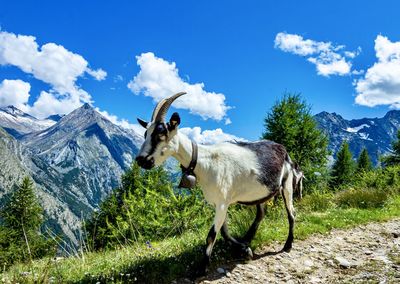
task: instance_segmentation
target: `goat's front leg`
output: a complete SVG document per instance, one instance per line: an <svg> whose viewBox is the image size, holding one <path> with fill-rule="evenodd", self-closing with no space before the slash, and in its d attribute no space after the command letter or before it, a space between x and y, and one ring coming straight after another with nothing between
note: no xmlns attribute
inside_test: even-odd
<svg viewBox="0 0 400 284"><path fill-rule="evenodd" d="M207 266L210 264L210 260L213 247L215 243L217 235L221 228L225 220L228 208L228 205L224 204L220 204L215 206L215 214L214 223L209 232L206 241L206 246L204 258L202 263L199 268L198 275L198 276L203 275L205 275Z"/></svg>

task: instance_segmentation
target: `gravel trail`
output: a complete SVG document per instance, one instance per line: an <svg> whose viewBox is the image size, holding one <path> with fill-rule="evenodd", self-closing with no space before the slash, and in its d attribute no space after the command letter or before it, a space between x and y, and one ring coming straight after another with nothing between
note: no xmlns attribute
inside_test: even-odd
<svg viewBox="0 0 400 284"><path fill-rule="evenodd" d="M332 230L328 235L315 234L303 241L295 240L291 253L277 253L281 248L283 244L275 243L255 251L253 260L246 262L237 262L221 266L209 272L207 276L197 280L195 283L207 284L212 283L346 283L400 283L400 218L382 223L372 223L345 230L341 229ZM191 281L182 280L187 283Z"/></svg>

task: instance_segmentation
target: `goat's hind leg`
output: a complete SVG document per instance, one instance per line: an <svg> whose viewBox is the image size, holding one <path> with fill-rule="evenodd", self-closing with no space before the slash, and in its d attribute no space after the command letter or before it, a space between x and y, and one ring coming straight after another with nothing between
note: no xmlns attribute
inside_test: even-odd
<svg viewBox="0 0 400 284"><path fill-rule="evenodd" d="M295 215L293 203L293 189L291 183L291 178L288 178L284 184L282 191L282 195L285 205L288 217L289 226L289 230L287 239L283 249L283 251L288 252L291 250L294 237L293 232L294 229Z"/></svg>
<svg viewBox="0 0 400 284"><path fill-rule="evenodd" d="M254 237L257 231L261 221L262 221L265 215L265 211L264 206L263 204L257 204L256 206L257 210L255 219L254 221L245 235L242 239L242 241L246 244L250 244Z"/></svg>
<svg viewBox="0 0 400 284"><path fill-rule="evenodd" d="M231 244L236 248L240 250L240 252L246 255L247 257L252 258L253 256L252 250L251 249L246 243L239 241L231 236L229 233L227 222L226 219L222 227L221 233L226 242L230 243Z"/></svg>

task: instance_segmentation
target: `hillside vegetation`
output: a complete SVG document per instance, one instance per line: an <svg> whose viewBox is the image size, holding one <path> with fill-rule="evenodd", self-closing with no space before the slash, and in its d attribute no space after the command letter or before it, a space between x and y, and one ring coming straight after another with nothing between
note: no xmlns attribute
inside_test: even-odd
<svg viewBox="0 0 400 284"><path fill-rule="evenodd" d="M211 216L206 214L191 215L191 222L204 223L196 228L190 228L178 236L171 236L164 239L149 241L142 237L137 242L115 245L114 249L107 249L96 251L87 248L73 256L65 258L45 258L37 261L14 265L0 276L4 282L46 282L52 280L59 282L85 282L90 283L114 281L119 282L148 282L153 283L168 282L179 277L190 276L201 256L205 237L209 228L207 222ZM400 215L400 166L362 173L352 184L335 193L326 188L318 192L309 193L300 201L296 203L297 215L295 234L295 239L303 239L314 233L325 233L334 228L345 228L373 221L383 221ZM281 204L273 205L268 203L267 210L267 215L252 244L253 249L274 241L282 241L286 238L287 230L286 214ZM253 210L246 207L235 206L230 213L230 226L234 235L243 235L246 230L253 220L254 216ZM222 239L219 238L213 258L214 265L231 260L236 258Z"/></svg>
<svg viewBox="0 0 400 284"><path fill-rule="evenodd" d="M14 265L1 263L2 271L0 278L3 282L38 283L56 282L81 283L133 282L166 283L181 277L192 277L203 255L205 241L213 216L213 210L204 200L200 188L189 191L177 188L168 173L161 167L143 171L134 162L121 178L122 182L101 204L98 210L87 220L83 221L79 249L72 252L65 249L60 257L62 245L58 254L35 260L31 257L19 259ZM327 136L317 129L310 114L310 109L299 95L286 94L267 115L265 121L267 138L277 137L278 141L285 144L289 153L296 158L307 178L304 189L304 198L295 202L296 213L295 240L303 239L314 233L326 233L335 228L345 228L374 221L383 221L400 216L400 164L386 163L383 168L373 168L367 151L362 152L356 162L345 141L342 145L332 169L327 168ZM266 216L250 246L254 249L274 241L282 241L286 239L288 227L286 214L281 198L266 203ZM242 237L254 220L255 210L251 207L235 205L230 207L228 218L230 230L233 236ZM234 250L219 237L212 256L212 270L217 265L241 258ZM393 141L393 151L384 161L397 161L399 141ZM24 241L29 249L29 240L25 236ZM274 127L285 124L284 128Z"/></svg>

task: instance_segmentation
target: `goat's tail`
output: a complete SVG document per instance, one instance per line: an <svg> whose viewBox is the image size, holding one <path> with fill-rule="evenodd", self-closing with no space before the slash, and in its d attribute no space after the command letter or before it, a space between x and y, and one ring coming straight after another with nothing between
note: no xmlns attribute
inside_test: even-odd
<svg viewBox="0 0 400 284"><path fill-rule="evenodd" d="M300 168L298 164L292 161L288 153L286 153L285 160L287 163L289 167L288 171L292 173L291 174L290 176L287 172L283 179L283 181L287 179L289 175L292 179L292 185L293 193L297 194L298 198L302 200L303 183L304 175Z"/></svg>

